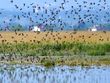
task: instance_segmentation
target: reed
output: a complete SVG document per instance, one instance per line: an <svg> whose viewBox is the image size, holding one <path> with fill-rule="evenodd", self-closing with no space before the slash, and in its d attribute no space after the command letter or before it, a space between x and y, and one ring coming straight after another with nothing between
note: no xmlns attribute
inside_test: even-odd
<svg viewBox="0 0 110 83"><path fill-rule="evenodd" d="M22 55L20 56L27 55L35 56L38 55L45 56L52 55L57 56L57 54L65 55L64 53L66 52L72 55L76 54L77 56L77 54L82 55L84 54L89 55L96 55L94 56L102 55L106 55L106 53L110 53L110 43L102 43L104 44L100 43L98 44L94 43L90 43L78 42L65 42L49 43L40 43L36 42L32 43L28 43L22 42L23 43L18 43L10 44L4 43L0 44L0 53L5 54L3 55L8 54L12 54L14 53Z"/></svg>

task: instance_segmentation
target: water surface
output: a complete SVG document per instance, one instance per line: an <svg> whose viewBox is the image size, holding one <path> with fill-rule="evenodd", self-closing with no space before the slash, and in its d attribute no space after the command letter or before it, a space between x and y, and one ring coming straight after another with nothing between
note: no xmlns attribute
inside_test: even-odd
<svg viewBox="0 0 110 83"><path fill-rule="evenodd" d="M28 65L2 65L4 64L0 65L0 83L110 83L110 67L100 66L102 67L91 66L93 67L82 67L78 66L74 67L63 66L59 66L48 68L42 66Z"/></svg>

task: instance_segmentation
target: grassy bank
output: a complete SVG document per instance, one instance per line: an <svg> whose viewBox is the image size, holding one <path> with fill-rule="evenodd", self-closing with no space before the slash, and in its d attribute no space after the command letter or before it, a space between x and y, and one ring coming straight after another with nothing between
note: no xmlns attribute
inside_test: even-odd
<svg viewBox="0 0 110 83"><path fill-rule="evenodd" d="M89 43L73 42L67 42L57 43L59 42L55 43L41 43L37 42L35 43L22 43L10 44L6 44L4 43L0 44L0 53L5 55L6 54L20 54L22 57L22 55L37 56L62 56L67 55L65 56L80 55L84 55L99 56L109 55L110 53L110 43Z"/></svg>

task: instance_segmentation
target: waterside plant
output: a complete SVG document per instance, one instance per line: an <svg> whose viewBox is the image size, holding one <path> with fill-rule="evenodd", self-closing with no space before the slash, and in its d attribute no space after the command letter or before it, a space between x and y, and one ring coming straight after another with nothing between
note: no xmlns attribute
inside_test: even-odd
<svg viewBox="0 0 110 83"><path fill-rule="evenodd" d="M105 55L110 53L110 43L97 43L99 44L93 43L89 43L73 42L67 42L57 43L59 42L55 43L39 43L35 42L37 43L16 43L12 44L10 43L8 44L4 43L0 44L0 53L5 55L8 54L17 54L15 55L20 54L22 57L22 55L37 56L62 56L66 54L69 55L90 55L94 56Z"/></svg>

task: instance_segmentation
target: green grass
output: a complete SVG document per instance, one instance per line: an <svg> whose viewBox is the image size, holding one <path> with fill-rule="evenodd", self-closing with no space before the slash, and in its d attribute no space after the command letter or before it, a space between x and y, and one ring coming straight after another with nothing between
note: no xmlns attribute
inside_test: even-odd
<svg viewBox="0 0 110 83"><path fill-rule="evenodd" d="M97 44L91 43L87 43L73 42L69 43L71 42L63 42L61 43L53 43L49 44L51 43L46 44L42 43L38 44L39 43L26 43L10 44L6 44L4 43L0 44L0 53L5 54L3 55L7 54L11 54L13 53L20 54L22 57L22 55L37 56L54 56L52 55L57 56L61 56L65 55L65 51L67 54L74 55L81 55L86 54L84 55L98 56L107 55L105 54L110 52L110 43Z"/></svg>

